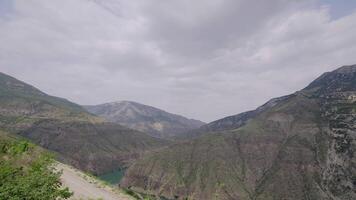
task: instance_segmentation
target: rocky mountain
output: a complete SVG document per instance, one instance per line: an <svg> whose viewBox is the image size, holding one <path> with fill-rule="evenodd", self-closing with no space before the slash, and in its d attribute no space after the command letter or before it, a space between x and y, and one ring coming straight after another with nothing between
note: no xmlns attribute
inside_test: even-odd
<svg viewBox="0 0 356 200"><path fill-rule="evenodd" d="M175 136L179 135L193 129L196 129L205 124L200 121L192 119L188 119L182 116L174 114L149 106L129 101L119 101L119 102L100 104L102 105L88 106L84 106L89 112L99 116L103 117L112 122L118 123L121 125L150 134L151 136L163 138Z"/></svg>
<svg viewBox="0 0 356 200"><path fill-rule="evenodd" d="M257 110L223 119L206 126L208 130L214 131L197 138L179 142L157 152L153 152L137 161L128 169L122 182L123 186L139 191L145 191L172 199L178 199L261 200L273 200L277 199L296 200L308 199L323 200L347 200L356 199L356 65L342 67L334 71L326 73L314 81L304 89L293 94L271 101Z"/></svg>
<svg viewBox="0 0 356 200"><path fill-rule="evenodd" d="M22 136L29 139L45 148L57 153L60 159L77 167L83 170L99 174L123 167L126 167L143 152L151 149L161 147L166 142L148 135L113 123L107 122L102 118L96 116L89 113L80 106L67 100L61 98L50 96L27 84L0 72L0 129Z"/></svg>

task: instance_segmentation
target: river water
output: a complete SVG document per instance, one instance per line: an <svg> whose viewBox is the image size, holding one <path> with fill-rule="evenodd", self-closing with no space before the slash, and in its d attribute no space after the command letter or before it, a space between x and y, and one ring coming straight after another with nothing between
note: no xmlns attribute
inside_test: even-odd
<svg viewBox="0 0 356 200"><path fill-rule="evenodd" d="M125 169L118 169L116 170L99 176L100 179L114 185L119 183L123 177L125 172Z"/></svg>

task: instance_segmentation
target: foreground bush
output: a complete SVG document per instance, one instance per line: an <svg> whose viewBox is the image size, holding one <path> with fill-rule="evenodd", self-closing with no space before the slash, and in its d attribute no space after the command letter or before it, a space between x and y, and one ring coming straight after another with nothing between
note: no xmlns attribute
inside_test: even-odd
<svg viewBox="0 0 356 200"><path fill-rule="evenodd" d="M65 199L69 198L72 194L67 188L63 188L60 182L60 172L56 172L53 167L53 160L51 156L26 141L9 140L0 137L0 199L13 200L50 200Z"/></svg>

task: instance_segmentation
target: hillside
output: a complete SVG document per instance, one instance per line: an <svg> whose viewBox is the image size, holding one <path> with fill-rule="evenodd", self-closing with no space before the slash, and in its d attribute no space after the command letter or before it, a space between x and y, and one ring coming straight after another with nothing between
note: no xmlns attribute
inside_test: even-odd
<svg viewBox="0 0 356 200"><path fill-rule="evenodd" d="M91 106L84 106L88 111L96 115L103 117L112 122L118 123L123 126L150 134L151 136L163 138L175 136L179 135L193 129L196 129L205 124L200 121L192 119L188 119L182 116L174 114L149 106L129 101L119 101L121 102L108 103L99 105Z"/></svg>
<svg viewBox="0 0 356 200"><path fill-rule="evenodd" d="M103 119L93 115L84 110L81 106L61 98L50 96L31 86L10 76L0 73L0 128L27 138L47 149L56 152L60 160L73 165L83 170L97 174L101 174L119 168L126 168L132 160L137 158L142 153L147 150L160 147L166 142L152 137L143 133L126 128L116 124L107 122Z"/></svg>
<svg viewBox="0 0 356 200"><path fill-rule="evenodd" d="M277 199L298 200L302 199L349 200L356 198L356 140L356 65L339 68L332 72L326 73L313 82L306 88L278 101L251 115L241 114L243 120L224 119L215 126L209 126L218 131L204 134L200 137L189 141L184 141L157 152L151 154L139 160L129 168L121 184L139 191L144 190L154 194L162 195L172 199L213 199L270 200Z"/></svg>
<svg viewBox="0 0 356 200"><path fill-rule="evenodd" d="M54 170L52 166L53 160L48 152L25 140L14 136L0 130L0 199L7 199L11 200L18 199L56 199L60 200L69 198L72 194L69 189L63 186L60 181L61 173Z"/></svg>
<svg viewBox="0 0 356 200"><path fill-rule="evenodd" d="M276 105L280 102L289 98L292 95L287 95L280 97L271 99L266 103L254 110L248 111L234 115L223 118L209 123L204 125L197 129L192 130L180 135L181 136L175 137L178 139L186 139L198 137L207 133L221 131L226 131L236 129L240 127L245 125L249 120L255 117L260 113L261 113L267 109L271 108Z"/></svg>
<svg viewBox="0 0 356 200"><path fill-rule="evenodd" d="M123 191L114 188L70 166L54 161L46 150L39 147L20 137L15 136L6 132L0 131L0 199L71 199L75 200L80 199L130 200L136 199L128 195Z"/></svg>

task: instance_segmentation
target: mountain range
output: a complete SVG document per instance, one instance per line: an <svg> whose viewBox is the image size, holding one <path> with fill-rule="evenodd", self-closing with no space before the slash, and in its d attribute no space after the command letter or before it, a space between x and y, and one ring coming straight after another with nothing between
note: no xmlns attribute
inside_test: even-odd
<svg viewBox="0 0 356 200"><path fill-rule="evenodd" d="M119 185L136 194L146 194L166 199L223 200L345 200L356 199L356 65L342 67L330 72L326 72L303 89L292 94L272 99L254 110L223 118L207 124L163 111L159 109L134 102L124 101L91 106L81 106L62 98L51 96L30 85L0 72L0 133L4 131L16 136L26 138L55 153L57 159L87 172L99 175L119 169L126 169L124 177Z"/></svg>
<svg viewBox="0 0 356 200"><path fill-rule="evenodd" d="M122 182L122 186L138 191L144 191L171 199L193 199L204 200L208 199L231 200L273 200L277 199L296 200L306 199L327 200L347 200L356 199L356 65L342 67L334 71L325 73L305 88L290 95L273 99L255 110L222 119L208 124L197 130L194 139L187 139L176 143L140 158L128 169Z"/></svg>
<svg viewBox="0 0 356 200"><path fill-rule="evenodd" d="M67 100L60 98L48 95L34 87L0 72L0 128L11 133L27 138L39 145L56 153L59 159L76 167L95 174L100 174L121 168L125 168L135 159L140 156L143 152L160 147L166 144L166 141L152 137L144 133L130 129L114 123L109 122L102 118L89 113L80 106Z"/></svg>
<svg viewBox="0 0 356 200"><path fill-rule="evenodd" d="M130 101L120 101L118 102L108 103L92 106L84 106L84 108L91 113L104 118L112 122L117 123L123 126L146 133L154 137L165 138L171 137L178 136L191 130L196 129L205 124L201 121L192 119L188 119L182 116L166 112L160 109L138 103Z"/></svg>

